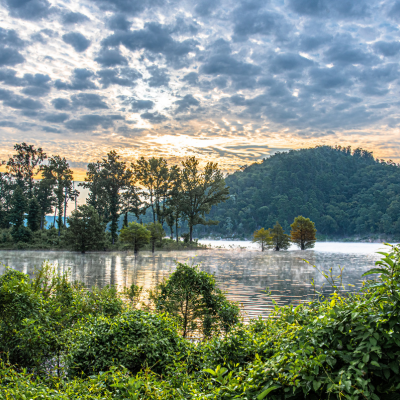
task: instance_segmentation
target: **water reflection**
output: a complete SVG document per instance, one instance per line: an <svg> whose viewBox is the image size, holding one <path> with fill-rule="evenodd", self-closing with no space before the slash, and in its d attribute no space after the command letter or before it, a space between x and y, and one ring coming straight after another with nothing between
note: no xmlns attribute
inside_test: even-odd
<svg viewBox="0 0 400 400"><path fill-rule="evenodd" d="M81 254L66 252L16 251L0 251L0 260L4 265L0 266L0 274L7 265L26 273L30 273L45 260L56 265L59 271L71 270L72 280L82 281L87 286L113 284L125 286L135 283L149 289L166 277L175 269L175 261L201 264L201 269L215 275L221 289L225 290L229 298L241 302L249 318L262 314L266 316L273 305L263 291L268 287L271 291L272 297L279 305L288 304L297 304L312 297L313 289L310 283L313 278L320 288L324 280L312 267L303 261L305 257L309 262L327 270L332 266L337 273L337 265L344 266L343 283L348 291L358 290L362 283L361 278L362 273L371 268L379 257L368 248L368 252L349 253L341 252L330 252L317 250L309 251L267 252L263 253L249 249L243 250L231 250L217 249L201 251L165 252L148 253L143 251L136 257L131 253L122 252Z"/></svg>

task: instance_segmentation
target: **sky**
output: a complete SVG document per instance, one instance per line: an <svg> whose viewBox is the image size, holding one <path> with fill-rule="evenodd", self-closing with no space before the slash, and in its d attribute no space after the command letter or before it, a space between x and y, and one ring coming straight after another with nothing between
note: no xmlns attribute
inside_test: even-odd
<svg viewBox="0 0 400 400"><path fill-rule="evenodd" d="M210 0L79 0L51 2L47 0L0 0L0 160L11 154L13 145L22 141L42 147L48 154L59 154L67 158L73 168L81 178L87 162L96 161L114 148L129 162L140 156L164 156L174 163L194 154L204 161L217 161L227 172L279 151L326 144L360 147L373 151L376 157L400 161L399 109L400 1L342 0L257 0L250 1Z"/></svg>

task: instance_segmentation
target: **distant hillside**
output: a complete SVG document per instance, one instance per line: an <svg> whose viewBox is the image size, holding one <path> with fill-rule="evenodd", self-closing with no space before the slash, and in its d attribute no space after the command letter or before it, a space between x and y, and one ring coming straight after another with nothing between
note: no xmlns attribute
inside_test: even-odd
<svg viewBox="0 0 400 400"><path fill-rule="evenodd" d="M218 226L198 227L197 234L218 233L225 235L230 231L236 235L248 235L260 227L272 227L278 220L286 230L290 230L289 224L293 222L294 217L302 215L314 221L319 233L333 236L364 235L374 233L381 233L400 236L400 167L394 163L375 160L372 153L358 148L353 152L348 148L322 146L316 148L299 150L276 154L259 164L254 164L227 177L226 182L230 189L231 196L228 201L213 208L208 218L221 221Z"/></svg>

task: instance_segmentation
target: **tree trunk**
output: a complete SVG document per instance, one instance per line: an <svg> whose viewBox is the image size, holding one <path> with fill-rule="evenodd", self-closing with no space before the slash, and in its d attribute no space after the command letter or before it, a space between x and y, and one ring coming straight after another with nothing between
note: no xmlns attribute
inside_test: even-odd
<svg viewBox="0 0 400 400"><path fill-rule="evenodd" d="M152 253L156 252L155 251L155 239L152 239Z"/></svg>
<svg viewBox="0 0 400 400"><path fill-rule="evenodd" d="M124 225L122 226L127 227L128 225L128 212L126 212L124 218Z"/></svg>
<svg viewBox="0 0 400 400"><path fill-rule="evenodd" d="M190 243L194 242L193 241L193 226L191 225L189 226L190 234Z"/></svg>
<svg viewBox="0 0 400 400"><path fill-rule="evenodd" d="M170 239L173 239L173 225L171 225L170 228L171 232L170 237Z"/></svg>
<svg viewBox="0 0 400 400"><path fill-rule="evenodd" d="M176 219L176 240L177 244L179 242L178 227L178 223L179 219L177 217Z"/></svg>

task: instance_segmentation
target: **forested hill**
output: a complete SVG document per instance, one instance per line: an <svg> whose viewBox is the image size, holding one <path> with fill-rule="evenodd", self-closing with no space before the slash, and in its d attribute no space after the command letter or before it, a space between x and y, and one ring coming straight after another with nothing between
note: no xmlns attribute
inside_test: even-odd
<svg viewBox="0 0 400 400"><path fill-rule="evenodd" d="M318 232L332 236L362 235L377 233L400 235L400 167L394 163L375 160L372 153L361 149L353 151L349 148L321 146L316 148L296 150L276 154L258 164L254 164L234 173L226 178L226 183L230 188L230 199L212 209L208 218L221 221L219 225L207 227L206 231L224 234L231 233L237 236L250 234L260 227L270 228L278 220L287 232L295 216L302 215L315 222Z"/></svg>

